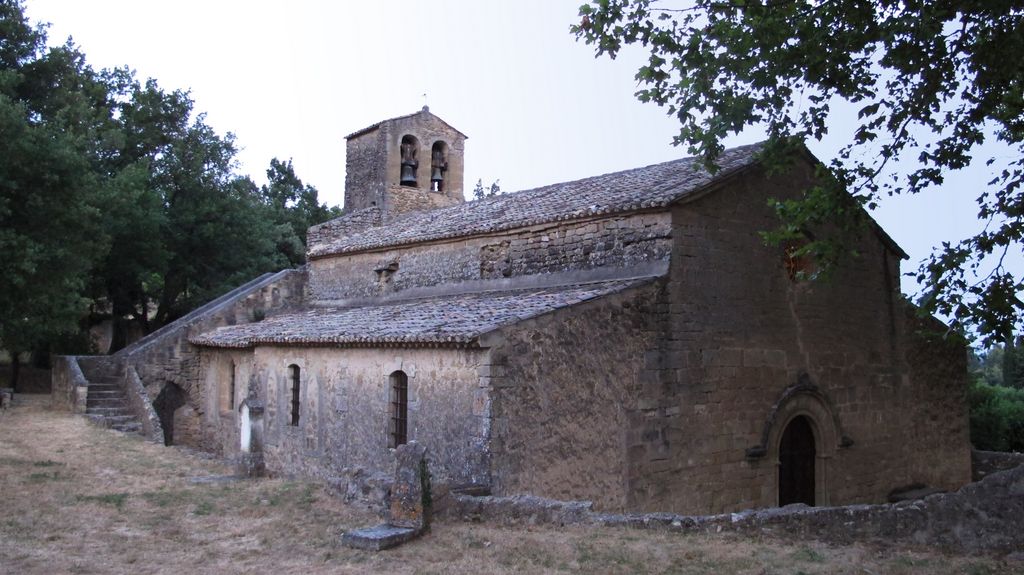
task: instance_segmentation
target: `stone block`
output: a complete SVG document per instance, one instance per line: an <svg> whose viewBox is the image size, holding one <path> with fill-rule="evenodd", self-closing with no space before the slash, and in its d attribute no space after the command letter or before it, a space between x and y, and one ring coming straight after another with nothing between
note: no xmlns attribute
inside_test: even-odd
<svg viewBox="0 0 1024 575"><path fill-rule="evenodd" d="M344 533L342 537L342 544L348 547L363 550L378 551L395 547L417 537L420 533L417 529L395 526L387 524L383 524L374 527L361 529Z"/></svg>
<svg viewBox="0 0 1024 575"><path fill-rule="evenodd" d="M389 524L395 526L423 530L429 525L429 499L430 481L426 460L427 449L414 441L400 446L395 451L395 477L388 513Z"/></svg>

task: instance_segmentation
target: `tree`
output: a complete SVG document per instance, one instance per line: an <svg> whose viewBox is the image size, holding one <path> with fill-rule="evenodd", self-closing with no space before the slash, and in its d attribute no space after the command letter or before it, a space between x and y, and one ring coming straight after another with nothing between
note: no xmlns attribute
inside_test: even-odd
<svg viewBox="0 0 1024 575"><path fill-rule="evenodd" d="M0 278L0 345L12 354L12 386L17 386L19 352L35 350L78 330L78 322L88 305L83 293L88 271L107 245L98 218L102 182L91 169L91 143L98 134L96 118L102 113L104 98L101 83L78 52L69 46L46 50L44 30L28 26L19 2L0 1L0 178L0 259L4 265Z"/></svg>
<svg viewBox="0 0 1024 575"><path fill-rule="evenodd" d="M479 179L474 188L473 195L474 199L478 200L499 195L501 191L499 184L500 180L495 180L489 187L485 188L482 183L482 179Z"/></svg>
<svg viewBox="0 0 1024 575"><path fill-rule="evenodd" d="M946 315L957 325L973 329L988 344L1003 340L1022 326L1022 277L1003 267L1003 255L1021 250L1024 228L1024 65L1017 55L1024 51L1024 7L1010 0L944 2L937 0L914 2L847 0L830 1L696 0L690 7L667 5L656 0L596 0L580 7L581 22L571 28L578 39L595 46L597 55L615 57L625 45L638 44L650 52L647 62L637 73L639 100L662 106L681 123L675 142L702 156L712 170L723 138L754 124L763 125L770 136L764 157L773 166L788 148L825 135L836 116L854 106L859 122L850 142L829 165L829 174L800 201L776 203L784 224L770 236L776 242L823 221L838 221L845 227L863 225L863 210L850 209L849 197L871 209L887 195L921 192L942 183L945 173L983 160L993 169L993 178L978 192L979 218L989 224L981 232L961 241L944 242L920 267L916 277L925 294L920 302L925 310ZM828 267L850 252L823 238L802 249ZM988 158L974 158L980 144L996 141L1002 150Z"/></svg>
<svg viewBox="0 0 1024 575"><path fill-rule="evenodd" d="M306 184L295 174L291 160L283 162L273 157L266 172L268 183L260 189L260 197L271 212L271 216L277 224L275 239L278 249L289 261L292 265L299 265L305 262L305 251L308 227L342 215L340 208L319 203L318 192L315 187Z"/></svg>

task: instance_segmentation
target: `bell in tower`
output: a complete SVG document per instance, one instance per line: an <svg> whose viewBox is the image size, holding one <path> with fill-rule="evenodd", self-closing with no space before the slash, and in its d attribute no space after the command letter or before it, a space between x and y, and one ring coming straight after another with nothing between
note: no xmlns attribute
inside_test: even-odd
<svg viewBox="0 0 1024 575"><path fill-rule="evenodd" d="M424 107L418 112L381 121L346 136L345 192L344 211L349 212L373 208L380 210L386 217L414 210L429 210L465 202L463 192L464 156L466 136Z"/></svg>
<svg viewBox="0 0 1024 575"><path fill-rule="evenodd" d="M444 142L438 141L433 144L431 158L431 191L438 192L444 191L444 174L447 170L446 146Z"/></svg>
<svg viewBox="0 0 1024 575"><path fill-rule="evenodd" d="M415 187L417 186L417 178L416 174L418 166L417 155L418 142L414 136L407 135L402 138L401 147L401 164L400 185Z"/></svg>

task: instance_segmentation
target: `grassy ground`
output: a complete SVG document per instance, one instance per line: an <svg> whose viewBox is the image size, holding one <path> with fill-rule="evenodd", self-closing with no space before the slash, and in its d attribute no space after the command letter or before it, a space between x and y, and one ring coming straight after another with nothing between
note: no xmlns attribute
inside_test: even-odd
<svg viewBox="0 0 1024 575"><path fill-rule="evenodd" d="M48 410L47 396L20 395L13 410L0 413L0 573L488 573L694 573L806 574L825 573L876 574L969 574L1024 573L1024 562L1009 562L993 557L958 557L927 549L908 550L859 545L831 546L745 538L729 535L683 535L619 529L534 527L519 529L441 521L424 538L391 551L372 553L342 548L338 542L343 531L377 523L375 515L343 504L314 484L287 480L215 481L232 471L216 461L179 450L146 443L142 439L90 426L84 419Z"/></svg>

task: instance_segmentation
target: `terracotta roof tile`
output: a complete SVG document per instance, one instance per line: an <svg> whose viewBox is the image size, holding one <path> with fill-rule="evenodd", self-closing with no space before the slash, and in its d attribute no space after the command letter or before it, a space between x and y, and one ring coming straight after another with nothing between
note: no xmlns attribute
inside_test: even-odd
<svg viewBox="0 0 1024 575"><path fill-rule="evenodd" d="M686 158L665 163L507 194L428 211L413 212L396 217L385 225L316 245L308 251L311 258L357 251L506 230L532 225L646 208L662 208L754 162L762 144L754 144L725 150L718 159L720 170L714 175L707 172L698 158Z"/></svg>
<svg viewBox="0 0 1024 575"><path fill-rule="evenodd" d="M350 307L316 308L296 313L278 315L253 323L222 327L190 339L191 343L201 346L233 348L247 348L262 344L275 345L318 345L417 344L466 345L481 335L510 324L649 282L652 278L636 278L575 285L506 291L492 291L460 294L443 297L388 302Z"/></svg>

